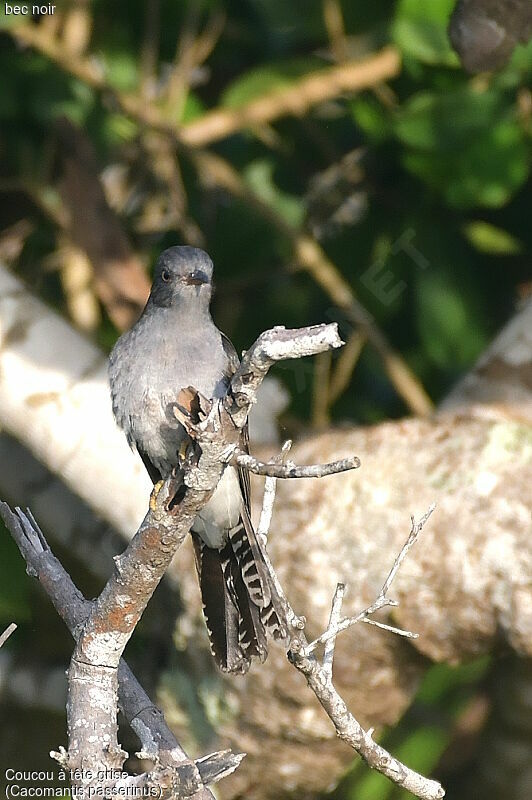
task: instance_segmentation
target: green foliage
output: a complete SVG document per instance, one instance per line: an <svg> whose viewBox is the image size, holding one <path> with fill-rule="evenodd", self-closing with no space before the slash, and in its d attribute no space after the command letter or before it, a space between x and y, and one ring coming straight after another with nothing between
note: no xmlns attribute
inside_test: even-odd
<svg viewBox="0 0 532 800"><path fill-rule="evenodd" d="M304 216L304 209L300 198L282 191L275 183L273 174L275 165L272 159L259 159L250 163L245 170L244 175L248 184L256 193L262 199L278 211L289 224L297 226L303 222Z"/></svg>
<svg viewBox="0 0 532 800"><path fill-rule="evenodd" d="M405 55L426 64L441 64L451 66L458 66L458 59L451 47L446 32L446 26L454 5L455 0L399 0L392 29L393 38Z"/></svg>
<svg viewBox="0 0 532 800"><path fill-rule="evenodd" d="M433 362L442 368L448 369L467 366L477 357L487 343L484 338L480 326L473 316L473 309L469 307L459 285L453 283L451 277L441 272L429 269L417 280L417 317L420 337Z"/></svg>
<svg viewBox="0 0 532 800"><path fill-rule="evenodd" d="M0 520L0 550L1 554L0 563L0 633L12 622L20 623L29 620L29 581L26 574L23 560L16 546Z"/></svg>
<svg viewBox="0 0 532 800"><path fill-rule="evenodd" d="M513 255L521 253L523 249L522 243L506 231L484 221L476 220L465 224L463 230L465 236L478 251L489 254L498 255Z"/></svg>
<svg viewBox="0 0 532 800"><path fill-rule="evenodd" d="M526 135L518 123L513 98L494 88L479 91L468 85L463 85L454 90L424 91L409 98L397 115L395 131L398 138L406 147L402 158L405 167L443 195L449 205L464 208L479 206L498 207L505 204L528 176L530 148L527 144Z"/></svg>

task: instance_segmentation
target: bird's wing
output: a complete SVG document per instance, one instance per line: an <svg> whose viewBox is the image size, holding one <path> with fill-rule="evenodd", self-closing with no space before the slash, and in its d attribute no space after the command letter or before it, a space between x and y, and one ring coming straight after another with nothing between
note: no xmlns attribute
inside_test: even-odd
<svg viewBox="0 0 532 800"><path fill-rule="evenodd" d="M228 367L227 378L230 380L240 365L240 361L237 352L229 338L221 332L222 344L225 352L228 358ZM239 467L238 473L241 490L245 507L249 515L251 511L251 499L250 476L248 471ZM240 443L240 447L244 452L249 453L249 427L247 419L242 431Z"/></svg>
<svg viewBox="0 0 532 800"><path fill-rule="evenodd" d="M148 457L145 452L138 448L137 445L137 450L153 484L157 484L162 478L161 474L158 469L154 466Z"/></svg>

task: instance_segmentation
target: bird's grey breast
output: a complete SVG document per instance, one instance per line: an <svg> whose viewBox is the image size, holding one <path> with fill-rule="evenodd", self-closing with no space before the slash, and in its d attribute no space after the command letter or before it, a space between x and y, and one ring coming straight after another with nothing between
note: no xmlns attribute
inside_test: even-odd
<svg viewBox="0 0 532 800"><path fill-rule="evenodd" d="M174 416L173 407L181 389L191 385L208 398L223 396L227 387L229 363L222 344L221 335L210 318L199 320L177 320L172 315L159 314L141 318L135 327L120 339L111 354L109 372L114 413L118 423L124 430L130 442L143 452L164 477L177 462L177 454L184 432Z"/></svg>

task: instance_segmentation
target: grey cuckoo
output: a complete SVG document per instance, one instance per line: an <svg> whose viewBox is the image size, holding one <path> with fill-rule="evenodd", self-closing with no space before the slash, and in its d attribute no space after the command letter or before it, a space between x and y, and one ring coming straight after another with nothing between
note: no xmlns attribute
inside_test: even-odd
<svg viewBox="0 0 532 800"><path fill-rule="evenodd" d="M180 448L186 439L185 430L176 419L173 410L180 390L191 385L207 398L220 398L226 393L229 382L240 362L233 345L216 327L210 315L213 265L208 255L200 249L183 246L164 250L157 263L150 295L141 317L132 329L119 338L110 356L109 373L114 415L131 445L137 449L153 482L166 478L178 464ZM267 655L266 631L278 639L286 636L278 597L251 522L249 476L245 471L227 466L214 493L191 527L203 607L213 655L220 669L230 672L246 672L254 655L264 661ZM247 425L242 435L241 448L248 449Z"/></svg>

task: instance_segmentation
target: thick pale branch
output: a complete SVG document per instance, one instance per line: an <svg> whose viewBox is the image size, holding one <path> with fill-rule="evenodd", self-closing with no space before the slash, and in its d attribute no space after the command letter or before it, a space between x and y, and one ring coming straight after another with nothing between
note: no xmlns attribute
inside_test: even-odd
<svg viewBox="0 0 532 800"><path fill-rule="evenodd" d="M352 457L325 464L303 465L297 465L290 461L284 464L263 462L240 450L236 450L233 454L231 462L252 472L259 475L283 479L292 478L319 478L339 473L360 467L360 460L356 457Z"/></svg>

